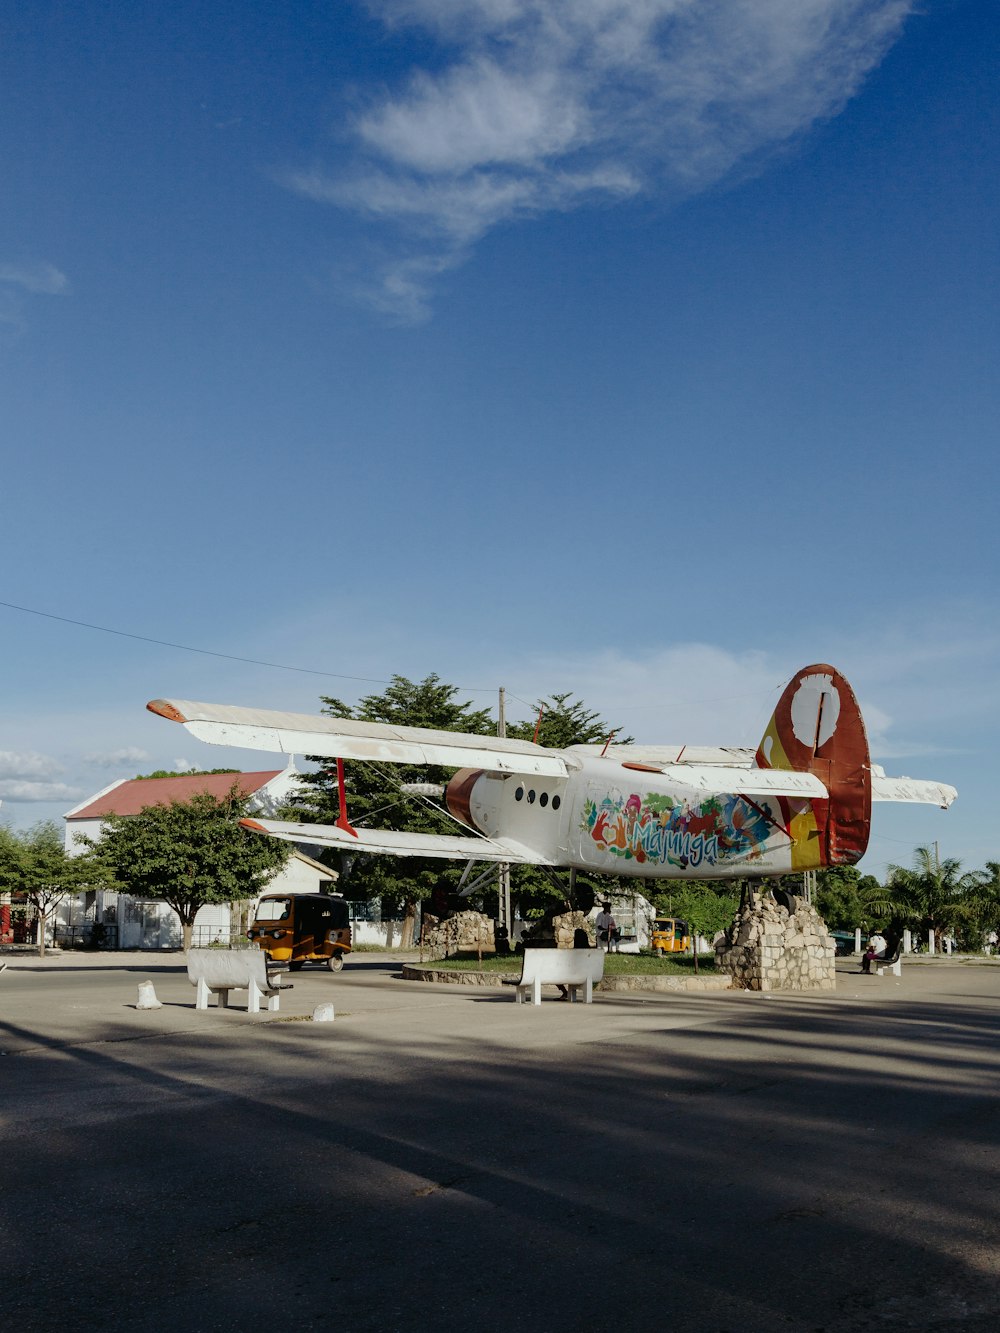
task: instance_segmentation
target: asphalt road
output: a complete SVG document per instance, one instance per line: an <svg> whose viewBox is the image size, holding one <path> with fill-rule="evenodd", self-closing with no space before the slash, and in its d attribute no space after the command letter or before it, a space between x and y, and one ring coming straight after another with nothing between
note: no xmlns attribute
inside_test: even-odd
<svg viewBox="0 0 1000 1333"><path fill-rule="evenodd" d="M0 1116L3 1325L13 1330L332 1329L391 1331L426 1327L567 1333L653 1328L754 1333L758 1330L989 1329L1000 1327L998 1080L1000 1066L1000 966L904 966L902 981L841 973L836 995L598 994L593 1005L515 1006L511 991L404 983L393 959L360 954L339 974L300 972L277 1014L193 1010L194 990L174 958L104 955L84 961L15 959L0 978ZM162 1010L135 1010L138 981L153 980ZM338 1006L334 1024L300 1021L329 998Z"/></svg>

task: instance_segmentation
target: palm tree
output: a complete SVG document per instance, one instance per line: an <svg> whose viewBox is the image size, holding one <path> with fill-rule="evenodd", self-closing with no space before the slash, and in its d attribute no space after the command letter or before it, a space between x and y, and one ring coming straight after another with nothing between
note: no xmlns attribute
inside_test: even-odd
<svg viewBox="0 0 1000 1333"><path fill-rule="evenodd" d="M944 930L958 926L966 916L969 892L976 887L975 876L961 874L961 862L954 858L939 859L935 851L926 847L917 847L912 869L892 865L888 867L887 888L893 917L925 934L933 933L938 942Z"/></svg>
<svg viewBox="0 0 1000 1333"><path fill-rule="evenodd" d="M888 925L900 915L897 898L889 881L883 886L874 876L866 875L860 881L858 887L858 900L861 911L861 920L866 927L870 924L882 926Z"/></svg>

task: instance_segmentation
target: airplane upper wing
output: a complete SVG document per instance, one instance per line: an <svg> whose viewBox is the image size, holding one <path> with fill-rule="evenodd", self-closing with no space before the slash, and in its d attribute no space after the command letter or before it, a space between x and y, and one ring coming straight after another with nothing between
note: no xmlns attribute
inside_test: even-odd
<svg viewBox="0 0 1000 1333"><path fill-rule="evenodd" d="M651 746L639 744L619 745L579 744L569 747L570 751L593 756L601 756L624 762L646 764L657 767L677 764L692 765L718 765L734 768L751 768L757 751L752 748L736 747L685 745L680 744Z"/></svg>
<svg viewBox="0 0 1000 1333"><path fill-rule="evenodd" d="M263 832L286 841L334 847L340 850L376 854L429 857L443 859L478 860L519 864L554 865L553 861L511 839L427 834L359 828L352 833L336 825L305 824L252 818L240 820L243 826L254 831Z"/></svg>
<svg viewBox="0 0 1000 1333"><path fill-rule="evenodd" d="M530 775L565 776L575 765L571 757L527 741L310 715L180 700L157 699L146 705L149 711L185 726L197 739L214 744L282 753L412 764L436 764L457 768L468 767Z"/></svg>

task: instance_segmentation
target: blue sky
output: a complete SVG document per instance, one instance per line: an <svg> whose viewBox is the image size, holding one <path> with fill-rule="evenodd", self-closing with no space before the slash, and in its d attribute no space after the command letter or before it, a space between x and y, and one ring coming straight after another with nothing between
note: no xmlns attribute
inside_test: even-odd
<svg viewBox="0 0 1000 1333"><path fill-rule="evenodd" d="M985 0L547 0L376 0L362 4L67 6L26 1L0 31L0 436L3 442L0 817L19 826L56 815L115 778L166 765L258 764L257 756L207 749L143 711L159 695L313 710L326 692L352 700L397 673L457 682L479 706L505 684L517 713L540 695L569 689L645 742L756 743L785 680L805 663L831 660L853 681L886 770L954 782L961 797L951 812L880 807L866 867L876 871L932 840L971 867L1000 856L993 803L1000 738L997 563L999 9ZM288 672L140 641L145 638L306 669ZM13 609L13 605L126 632L128 639Z"/></svg>

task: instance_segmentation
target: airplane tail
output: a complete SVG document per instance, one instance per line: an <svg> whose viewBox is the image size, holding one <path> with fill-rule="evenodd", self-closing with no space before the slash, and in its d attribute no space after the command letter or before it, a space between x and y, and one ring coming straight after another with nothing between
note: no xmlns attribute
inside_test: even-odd
<svg viewBox="0 0 1000 1333"><path fill-rule="evenodd" d="M756 767L812 773L826 785L829 800L790 802L790 830L793 836L793 867L804 870L821 867L856 863L867 849L871 822L872 778L867 734L855 694L842 674L830 665L816 664L796 673L781 696L755 756Z"/></svg>

